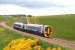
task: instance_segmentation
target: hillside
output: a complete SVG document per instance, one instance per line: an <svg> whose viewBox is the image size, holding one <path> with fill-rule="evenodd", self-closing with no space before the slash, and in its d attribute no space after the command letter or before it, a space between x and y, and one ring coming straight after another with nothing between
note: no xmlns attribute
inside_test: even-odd
<svg viewBox="0 0 75 50"><path fill-rule="evenodd" d="M66 40L71 40L75 41L75 15L73 14L69 14L71 15L63 15L49 16L44 16L39 18L40 23L43 24L47 24L52 26L53 28L54 33L53 37L57 38L68 39Z"/></svg>
<svg viewBox="0 0 75 50"><path fill-rule="evenodd" d="M75 15L71 15L72 14L68 15L62 15L50 16L46 16L38 17L37 20L39 20L40 25L41 24L51 25L53 29L54 32L52 36L50 37L52 38L56 38L63 39L71 41L75 41L75 34L73 33L75 33L74 29L75 31L75 26L74 22L75 20L75 16L74 18ZM1 49L0 50L2 50L4 47L5 46L9 43L7 42L9 42L14 39L18 38L22 38L23 37L17 34L15 34L17 33L9 30L7 30L3 28L4 32L2 32L2 34L0 36L1 42L0 43ZM17 21L22 22L24 22L25 24L26 20L25 17L12 17L14 16L10 17L4 17L0 16L0 22L3 22L1 21L6 22L7 25L12 26L13 22ZM44 48L51 47L56 47L56 45L50 44L52 45L48 45L48 43L42 41L40 42L42 47ZM0 34L2 29L0 26L1 30L0 28ZM30 37L24 37L27 38L32 38ZM62 48L64 50L68 50L63 48ZM2 47L2 45L3 45L3 46Z"/></svg>
<svg viewBox="0 0 75 50"><path fill-rule="evenodd" d="M68 40L72 40L75 41L75 33L74 35L75 31L75 22L74 24L75 19L75 15L73 14L69 14L67 15L63 15L49 16L44 16L40 17L40 16L36 19L39 20L40 25L41 24L46 24L47 26L47 24L52 26L53 28L54 33L53 34L53 38L60 38ZM26 18L24 17L7 17L6 19L2 17L0 17L1 20L6 21L6 22L10 27L13 23L13 22L17 21L26 23Z"/></svg>

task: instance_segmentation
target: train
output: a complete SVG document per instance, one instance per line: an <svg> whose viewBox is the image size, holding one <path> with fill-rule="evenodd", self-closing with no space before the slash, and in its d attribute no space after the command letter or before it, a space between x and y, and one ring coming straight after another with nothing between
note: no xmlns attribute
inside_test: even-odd
<svg viewBox="0 0 75 50"><path fill-rule="evenodd" d="M50 25L46 25L38 24L27 24L19 22L15 22L13 25L13 28L19 30L30 33L37 35L39 35L45 37L50 37L50 36L52 33L52 29Z"/></svg>

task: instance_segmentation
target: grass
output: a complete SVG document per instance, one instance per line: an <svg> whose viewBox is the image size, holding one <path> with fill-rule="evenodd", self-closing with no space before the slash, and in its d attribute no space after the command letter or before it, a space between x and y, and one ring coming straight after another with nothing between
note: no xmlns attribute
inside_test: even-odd
<svg viewBox="0 0 75 50"><path fill-rule="evenodd" d="M10 41L15 39L22 38L31 38L32 40L32 37L27 37L29 36L25 37L24 37L20 35L16 33L18 32L14 32L1 27L0 28L0 50L1 50L6 46L7 46L9 42L12 42ZM41 41L40 42L40 46L44 49L48 48L46 47L51 47L51 48L55 47L59 47L51 44L52 45L50 45L45 42ZM66 49L62 47L60 47L64 50L68 50Z"/></svg>
<svg viewBox="0 0 75 50"><path fill-rule="evenodd" d="M6 24L10 26L14 23L12 22L16 22L15 21L13 17L8 17L7 21L6 19Z"/></svg>
<svg viewBox="0 0 75 50"><path fill-rule="evenodd" d="M22 36L17 34L17 33L3 28L1 26L0 29L0 50L2 50L10 41L14 39L21 38Z"/></svg>
<svg viewBox="0 0 75 50"><path fill-rule="evenodd" d="M46 17L42 16L44 17L39 17L39 23L49 25L51 25L53 28L54 33L53 33L52 37L55 38L65 39L68 40L75 41L75 22L74 24L75 20L75 15L58 15L56 16L44 16ZM16 32L11 31L7 30L3 32L5 33L3 34L4 33L0 34L0 50L2 50L3 47L9 43L12 39L20 38L23 36L16 34ZM14 23L13 22L17 21L22 22L27 22L25 21L24 20L25 16L24 18L12 17L10 17L6 19L7 24L10 26ZM42 48L46 48L50 46L51 47L58 47L55 45L50 44L52 45L50 45L44 42L41 42L41 44ZM0 18L1 19L3 19L0 21L4 20L4 18ZM64 49L62 50L68 50L66 49L62 48ZM26 37L29 38L31 37ZM0 31L0 33L1 33L1 32Z"/></svg>
<svg viewBox="0 0 75 50"><path fill-rule="evenodd" d="M51 25L53 27L53 31L54 31L53 37L63 39L75 41L75 15L61 15L57 16L49 16L43 17L39 17L39 20L41 24Z"/></svg>
<svg viewBox="0 0 75 50"><path fill-rule="evenodd" d="M40 44L41 44L41 48L44 50L46 50L48 47L52 49L53 48L58 48L59 47L63 50L69 50L71 49L61 47L61 46L50 44L47 43L43 41L41 41Z"/></svg>
<svg viewBox="0 0 75 50"><path fill-rule="evenodd" d="M71 14L73 15L69 14L71 15L61 15L51 16L47 16L39 17L39 23L43 24L50 25L53 27L54 34L53 35L54 38L62 38L63 39L75 41L75 22L74 24L75 19L75 15ZM7 25L11 26L15 21L17 21L21 22L26 23L26 21L25 17L8 17L6 20ZM2 17L1 16L1 18L2 18Z"/></svg>
<svg viewBox="0 0 75 50"><path fill-rule="evenodd" d="M0 16L0 22L6 19L5 18L5 17Z"/></svg>
<svg viewBox="0 0 75 50"><path fill-rule="evenodd" d="M26 21L25 17L7 17L6 22L6 24L10 26L13 25L14 22L21 22L26 23Z"/></svg>

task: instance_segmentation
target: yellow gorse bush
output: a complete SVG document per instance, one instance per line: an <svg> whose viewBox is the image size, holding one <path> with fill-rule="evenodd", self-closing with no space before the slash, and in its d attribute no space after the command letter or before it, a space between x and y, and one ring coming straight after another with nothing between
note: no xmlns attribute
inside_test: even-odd
<svg viewBox="0 0 75 50"><path fill-rule="evenodd" d="M20 39L13 40L7 45L9 46L7 46L2 50L32 50L33 47L38 45L39 40L35 39L36 40L22 38Z"/></svg>
<svg viewBox="0 0 75 50"><path fill-rule="evenodd" d="M39 46L39 40L37 39L28 39L22 38L20 39L13 40L4 48L2 49L5 50L44 50L44 49L41 48L41 46ZM52 48L49 47L46 49L45 50L60 50L62 49L60 47L56 48Z"/></svg>

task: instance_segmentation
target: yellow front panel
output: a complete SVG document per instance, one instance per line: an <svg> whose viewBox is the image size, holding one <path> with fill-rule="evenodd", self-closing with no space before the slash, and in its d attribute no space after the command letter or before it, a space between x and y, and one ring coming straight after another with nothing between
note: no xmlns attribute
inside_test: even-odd
<svg viewBox="0 0 75 50"><path fill-rule="evenodd" d="M48 26L48 34L50 34L50 28Z"/></svg>

